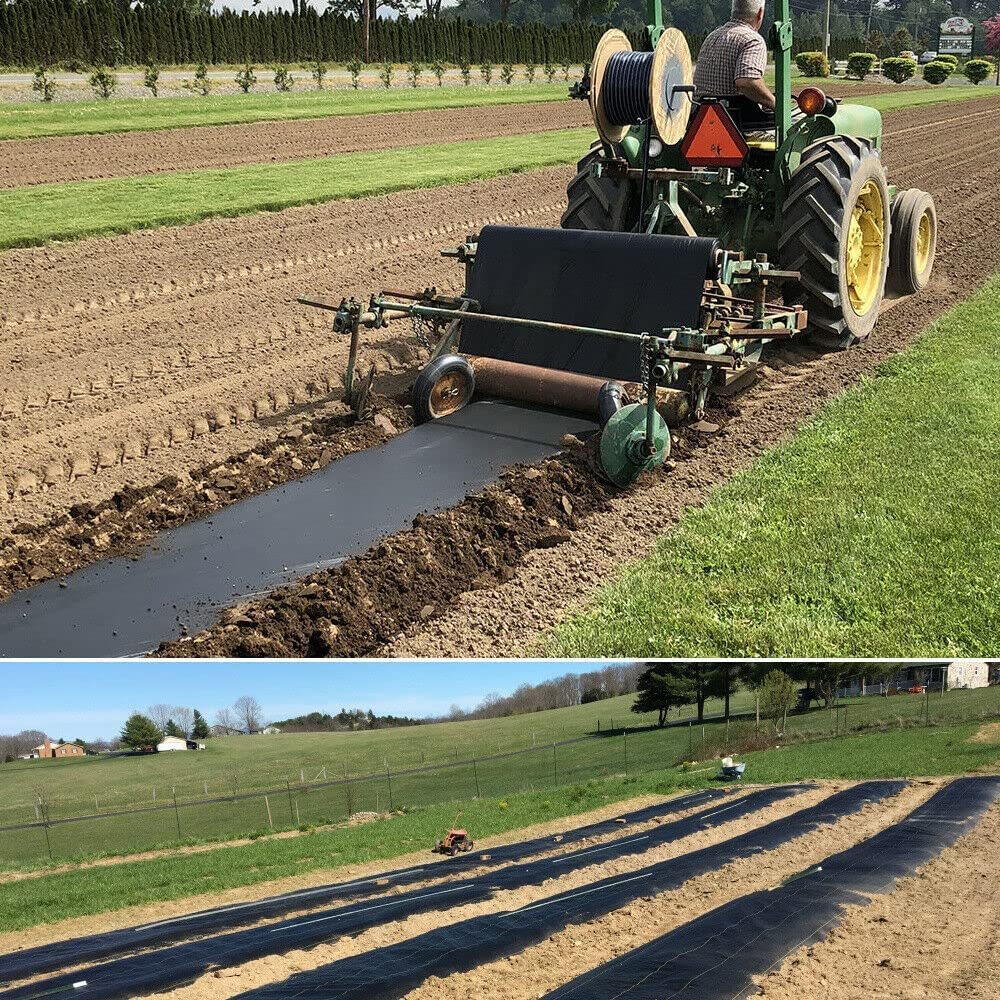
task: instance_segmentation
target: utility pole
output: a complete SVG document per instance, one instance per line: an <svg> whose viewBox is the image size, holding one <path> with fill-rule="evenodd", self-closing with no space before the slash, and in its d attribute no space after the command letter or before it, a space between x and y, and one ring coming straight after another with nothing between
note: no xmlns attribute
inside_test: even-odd
<svg viewBox="0 0 1000 1000"><path fill-rule="evenodd" d="M831 0L826 0L824 34L824 55L829 57L830 35Z"/></svg>
<svg viewBox="0 0 1000 1000"><path fill-rule="evenodd" d="M871 26L873 15L874 4L875 0L870 0L870 7L867 21L866 36L866 45L870 43L867 41L871 38ZM862 688L864 684L864 681L862 681Z"/></svg>

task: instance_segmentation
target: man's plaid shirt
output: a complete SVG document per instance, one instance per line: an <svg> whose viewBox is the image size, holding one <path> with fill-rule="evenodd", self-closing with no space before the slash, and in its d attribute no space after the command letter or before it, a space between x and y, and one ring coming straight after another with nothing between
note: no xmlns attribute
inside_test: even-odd
<svg viewBox="0 0 1000 1000"><path fill-rule="evenodd" d="M699 52L694 74L696 100L706 96L724 97L737 95L735 81L742 78L758 79L763 77L767 60L767 46L762 36L747 23L731 20L708 35Z"/></svg>

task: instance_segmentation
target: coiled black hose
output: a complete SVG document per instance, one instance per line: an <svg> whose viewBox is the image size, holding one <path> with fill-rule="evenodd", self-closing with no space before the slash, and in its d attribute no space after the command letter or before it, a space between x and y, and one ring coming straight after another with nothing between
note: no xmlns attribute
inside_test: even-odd
<svg viewBox="0 0 1000 1000"><path fill-rule="evenodd" d="M606 67L601 92L601 97L604 113L609 123L616 126L632 125L649 117L651 113L649 94L653 60L653 52L624 51L615 53L611 56Z"/></svg>

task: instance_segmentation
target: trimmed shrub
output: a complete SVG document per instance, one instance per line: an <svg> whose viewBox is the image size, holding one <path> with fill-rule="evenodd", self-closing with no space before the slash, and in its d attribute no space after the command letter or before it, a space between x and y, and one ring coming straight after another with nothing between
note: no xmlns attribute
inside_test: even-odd
<svg viewBox="0 0 1000 1000"><path fill-rule="evenodd" d="M550 61L546 61L543 67L543 71L549 84L553 83L556 72L556 68Z"/></svg>
<svg viewBox="0 0 1000 1000"><path fill-rule="evenodd" d="M285 93L290 91L294 85L294 79L286 66L279 64L274 67L274 84L277 91L281 93Z"/></svg>
<svg viewBox="0 0 1000 1000"><path fill-rule="evenodd" d="M459 69L464 86L469 86L470 84L471 68L472 70L471 63L467 60L463 59L459 64Z"/></svg>
<svg viewBox="0 0 1000 1000"><path fill-rule="evenodd" d="M435 60L431 66L431 71L437 79L439 87L443 85L443 77L446 71L446 68L440 60Z"/></svg>
<svg viewBox="0 0 1000 1000"><path fill-rule="evenodd" d="M491 83L494 66L489 61L481 63L480 72L484 82L487 86Z"/></svg>
<svg viewBox="0 0 1000 1000"><path fill-rule="evenodd" d="M422 64L416 61L409 63L408 72L412 88L417 88L419 85L419 78L423 70Z"/></svg>
<svg viewBox="0 0 1000 1000"><path fill-rule="evenodd" d="M206 64L202 62L197 65L194 80L194 89L203 96L207 96L210 91L211 83L209 78Z"/></svg>
<svg viewBox="0 0 1000 1000"><path fill-rule="evenodd" d="M934 61L949 63L953 68L953 71L958 68L958 57L952 54L940 54L936 56Z"/></svg>
<svg viewBox="0 0 1000 1000"><path fill-rule="evenodd" d="M876 53L862 52L856 52L848 54L847 65L847 75L858 80L864 80L878 60Z"/></svg>
<svg viewBox="0 0 1000 1000"><path fill-rule="evenodd" d="M891 57L882 60L882 75L896 83L902 83L914 76L918 64L913 60L896 57Z"/></svg>
<svg viewBox="0 0 1000 1000"><path fill-rule="evenodd" d="M500 75L505 84L509 85L512 83L514 76L514 70L512 64L508 63L502 64Z"/></svg>
<svg viewBox="0 0 1000 1000"><path fill-rule="evenodd" d="M967 79L972 83L977 85L984 80L992 73L994 68L992 64L984 59L973 59L965 64L963 71Z"/></svg>
<svg viewBox="0 0 1000 1000"><path fill-rule="evenodd" d="M528 82L530 83L534 82L537 68L535 63L529 61L525 65L525 76Z"/></svg>
<svg viewBox="0 0 1000 1000"><path fill-rule="evenodd" d="M391 88L394 71L394 67L392 63L387 61L383 64L379 74L380 79L386 89Z"/></svg>
<svg viewBox="0 0 1000 1000"><path fill-rule="evenodd" d="M327 68L324 62L320 60L315 60L312 65L311 74L319 91L324 89L324 79L327 74Z"/></svg>
<svg viewBox="0 0 1000 1000"><path fill-rule="evenodd" d="M934 60L927 64L923 68L923 77L926 82L935 85L943 84L951 75L953 68L950 63Z"/></svg>
<svg viewBox="0 0 1000 1000"><path fill-rule="evenodd" d="M796 66L803 75L809 77L828 77L830 73L830 65L827 56L821 52L802 52L795 56Z"/></svg>

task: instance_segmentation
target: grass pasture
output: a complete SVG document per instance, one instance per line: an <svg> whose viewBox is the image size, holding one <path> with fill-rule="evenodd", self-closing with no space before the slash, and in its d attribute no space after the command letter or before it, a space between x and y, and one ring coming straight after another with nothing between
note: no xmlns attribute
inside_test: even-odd
<svg viewBox="0 0 1000 1000"><path fill-rule="evenodd" d="M259 840L251 844L150 859L126 860L110 866L57 872L0 885L0 933L67 918L262 883L276 879L390 858L427 849L456 819L455 803L427 806L355 827L320 830L292 838ZM916 727L885 733L868 733L802 743L745 755L748 780L755 782L790 782L816 777L850 779L903 776L939 776L997 767L1000 762L1000 744L975 741L976 724ZM626 776L619 771L603 776L581 777L565 785L477 799L463 804L458 814L462 825L481 838L568 816L645 794L665 795L714 784L715 763L690 769L666 767L650 758L651 770ZM609 746L623 742L618 736L605 741ZM640 745L629 738L630 754ZM669 734L648 734L659 741Z"/></svg>
<svg viewBox="0 0 1000 1000"><path fill-rule="evenodd" d="M629 713L632 696L526 716L354 734L295 734L210 741L206 752L9 765L0 768L0 794L4 799L3 824L28 823L47 814L50 825L4 830L0 842L0 868L44 867L51 861L133 853L187 843L209 842L343 820L357 812L436 807L447 802L464 811L479 801L542 791L555 794L569 785L621 777L650 775L757 743L751 697L741 692L733 702L734 718L729 726L716 717L696 726L689 708L663 730L653 727L653 718ZM905 695L846 700L834 712L818 709L790 716L783 743L794 744L848 733L936 727L1000 717L1000 687L925 697ZM676 780L705 773L699 768L671 772ZM37 813L32 797L41 794L44 805ZM493 754L521 748L521 753L497 758ZM98 801L80 799L85 786ZM345 770L352 780L337 781Z"/></svg>
<svg viewBox="0 0 1000 1000"><path fill-rule="evenodd" d="M830 403L805 429L724 485L658 543L652 555L629 568L599 595L592 609L575 616L555 633L550 652L559 656L643 655L654 649L662 656L990 656L1000 633L1000 465L995 461L1000 449L1000 278L995 279L932 325L913 347L882 365L877 375Z"/></svg>

